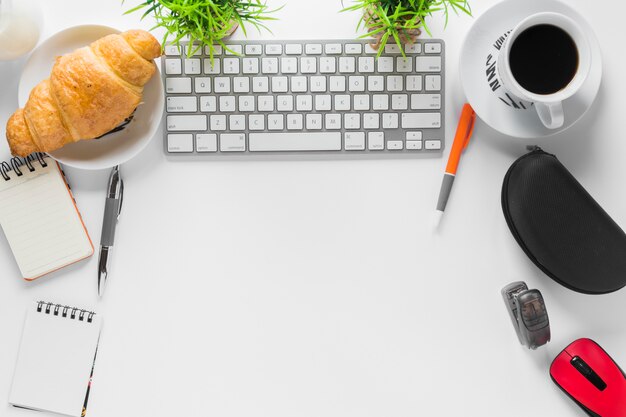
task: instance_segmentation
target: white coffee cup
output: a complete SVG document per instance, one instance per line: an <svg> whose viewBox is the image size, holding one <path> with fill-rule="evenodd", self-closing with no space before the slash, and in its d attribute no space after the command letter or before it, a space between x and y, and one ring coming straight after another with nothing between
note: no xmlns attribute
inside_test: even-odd
<svg viewBox="0 0 626 417"><path fill-rule="evenodd" d="M541 122L549 129L557 129L563 126L565 117L562 102L575 94L583 85L590 71L591 65L591 53L588 38L580 26L570 18L561 14L548 12L531 15L516 26L509 35L499 54L498 63L498 71L504 88L522 100L533 102ZM509 57L511 48L518 36L527 29L534 26L544 24L553 25L567 32L574 42L578 51L578 67L576 73L568 85L555 93L546 95L534 93L523 88L516 80L511 70ZM528 65L541 65L541 63L535 62Z"/></svg>

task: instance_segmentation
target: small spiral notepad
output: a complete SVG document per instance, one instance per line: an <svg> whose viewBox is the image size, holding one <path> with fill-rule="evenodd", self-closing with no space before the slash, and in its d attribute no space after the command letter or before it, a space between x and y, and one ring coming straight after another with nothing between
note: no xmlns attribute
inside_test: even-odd
<svg viewBox="0 0 626 417"><path fill-rule="evenodd" d="M42 154L34 154L26 158L13 158L7 162L0 162L0 224L8 241L23 277L29 281L60 268L93 255L93 246L60 167L55 161Z"/></svg>
<svg viewBox="0 0 626 417"><path fill-rule="evenodd" d="M9 399L9 403L15 406L40 411L47 411L76 417L80 417L86 408L102 322L100 316L90 311L41 301L32 304L27 311L19 352Z"/></svg>

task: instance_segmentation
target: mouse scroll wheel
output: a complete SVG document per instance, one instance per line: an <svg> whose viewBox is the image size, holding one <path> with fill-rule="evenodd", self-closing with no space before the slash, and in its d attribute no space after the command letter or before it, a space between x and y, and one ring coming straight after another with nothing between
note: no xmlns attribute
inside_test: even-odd
<svg viewBox="0 0 626 417"><path fill-rule="evenodd" d="M607 387L606 383L599 376L582 358L576 356L571 359L570 363L590 382L598 389L602 391Z"/></svg>

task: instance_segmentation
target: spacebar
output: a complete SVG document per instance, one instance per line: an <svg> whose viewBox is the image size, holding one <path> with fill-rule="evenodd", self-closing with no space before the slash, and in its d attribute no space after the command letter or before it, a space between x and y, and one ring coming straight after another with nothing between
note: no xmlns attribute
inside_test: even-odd
<svg viewBox="0 0 626 417"><path fill-rule="evenodd" d="M249 151L254 152L281 151L341 151L341 132L296 132L294 133L249 133Z"/></svg>

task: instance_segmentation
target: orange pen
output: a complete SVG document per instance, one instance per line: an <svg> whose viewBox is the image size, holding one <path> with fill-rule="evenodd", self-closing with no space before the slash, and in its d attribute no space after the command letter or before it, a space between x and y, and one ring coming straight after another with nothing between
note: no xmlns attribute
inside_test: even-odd
<svg viewBox="0 0 626 417"><path fill-rule="evenodd" d="M436 208L436 212L438 216L439 221L444 211L450 194L462 153L469 143L474 127L476 118L476 114L470 105L467 102L463 107L452 147L444 175Z"/></svg>

